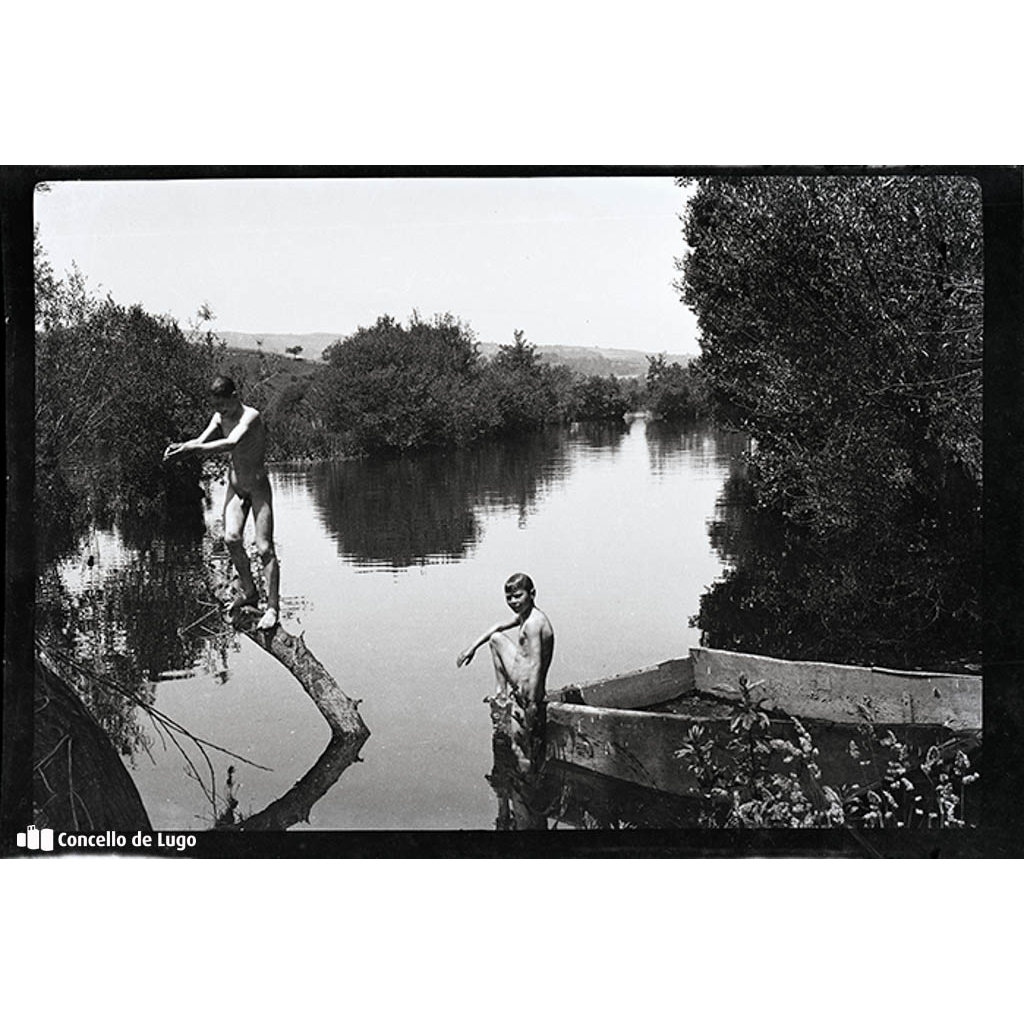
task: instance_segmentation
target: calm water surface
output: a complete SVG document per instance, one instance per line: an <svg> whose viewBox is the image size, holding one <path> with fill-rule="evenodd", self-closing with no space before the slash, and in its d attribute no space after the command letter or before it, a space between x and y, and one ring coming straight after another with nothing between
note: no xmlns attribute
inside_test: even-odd
<svg viewBox="0 0 1024 1024"><path fill-rule="evenodd" d="M285 628L304 632L308 646L359 706L371 733L361 757L313 807L306 829L491 829L499 806L487 778L493 763L488 707L482 702L494 685L486 648L466 668L455 669L456 653L506 614L501 584L512 571L526 571L536 580L538 604L555 625L556 647L548 688L626 671L684 654L700 638L688 624L702 594L724 571L707 533L727 477L737 469L745 439L709 428L682 430L639 420L626 427L579 426L469 452L276 469L272 473ZM156 632L182 633L185 665L170 664L154 655L150 688L156 709L229 754L208 750L221 804L228 767L232 765L239 813L251 814L286 792L314 763L328 742L330 732L306 694L287 671L249 640L228 635L213 616L193 628L167 593L169 583L157 595ZM209 828L215 815L208 791L210 768L191 746L194 769L149 715L137 712L132 726L140 736L126 757L155 829ZM111 534L93 537L88 569L80 557L63 566L63 581L72 594L103 589L105 576L131 560ZM178 558L171 544L146 556L155 565L133 573L140 581L173 577ZM207 533L217 535L221 492L214 488Z"/></svg>

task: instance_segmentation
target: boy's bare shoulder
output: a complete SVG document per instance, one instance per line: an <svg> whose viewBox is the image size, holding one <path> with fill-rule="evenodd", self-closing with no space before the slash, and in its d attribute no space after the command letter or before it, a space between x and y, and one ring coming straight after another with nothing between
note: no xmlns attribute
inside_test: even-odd
<svg viewBox="0 0 1024 1024"><path fill-rule="evenodd" d="M540 631L542 633L548 633L553 632L553 628L546 614L539 608L534 606L526 623L527 627Z"/></svg>

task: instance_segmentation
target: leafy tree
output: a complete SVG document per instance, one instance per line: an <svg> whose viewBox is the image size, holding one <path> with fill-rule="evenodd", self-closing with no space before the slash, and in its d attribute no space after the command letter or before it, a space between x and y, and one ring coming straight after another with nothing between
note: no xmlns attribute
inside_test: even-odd
<svg viewBox="0 0 1024 1024"><path fill-rule="evenodd" d="M339 453L339 441L327 428L322 410L319 382L314 376L289 380L269 391L262 410L267 429L269 458L275 459L293 459L328 458Z"/></svg>
<svg viewBox="0 0 1024 1024"><path fill-rule="evenodd" d="M967 178L761 178L702 179L690 205L685 228L690 254L678 264L685 273L679 291L697 313L701 334L703 375L720 413L756 438L760 497L793 518L821 530L850 528L878 513L930 518L974 516L980 504L982 289L981 206L977 184Z"/></svg>
<svg viewBox="0 0 1024 1024"><path fill-rule="evenodd" d="M326 372L316 383L317 395L322 397L326 429L338 436L345 449L358 453L399 453L419 449L461 447L488 438L537 430L546 424L580 418L619 418L637 398L612 378L580 378L566 367L544 365L522 330L515 330L513 344L501 346L489 363L479 357L476 341L469 327L450 314L439 315L427 322L414 313L407 326L390 316L381 316L371 328L363 327L325 351Z"/></svg>
<svg viewBox="0 0 1024 1024"><path fill-rule="evenodd" d="M171 318L151 316L138 306L126 307L91 294L77 269L65 281L54 278L41 247L37 245L36 428L37 502L42 518L42 556L70 546L89 518L100 522L123 517L142 519L158 517L196 499L201 470L198 464L184 464L169 471L162 465L161 454L168 441L192 431L208 414L204 400L217 355L210 339L190 341Z"/></svg>
<svg viewBox="0 0 1024 1024"><path fill-rule="evenodd" d="M645 382L645 403L652 414L659 418L668 420L693 419L704 410L705 401L699 383L690 367L676 362L669 363L664 353L656 356L648 356L648 366Z"/></svg>
<svg viewBox="0 0 1024 1024"><path fill-rule="evenodd" d="M570 419L581 421L612 419L621 419L631 408L631 398L623 384L614 375L606 377L594 375L577 378L572 387Z"/></svg>
<svg viewBox="0 0 1024 1024"><path fill-rule="evenodd" d="M690 203L685 230L690 252L682 262L681 296L696 310L701 332L700 376L719 417L753 436L750 481L760 512L781 514L796 533L780 524L775 559L740 558L726 580L702 600L700 623L706 637L773 650L781 656L799 656L792 648L815 644L821 657L834 657L837 646L850 656L914 648L920 664L930 644L933 658L975 657L980 645L982 258L980 193L967 178L778 178L702 179Z"/></svg>
<svg viewBox="0 0 1024 1024"><path fill-rule="evenodd" d="M555 383L561 378L541 363L534 346L527 342L523 330L514 330L514 344L501 346L486 369L486 385L499 403L501 414L501 430L514 433L537 428L552 419L557 419L561 404L561 397Z"/></svg>
<svg viewBox="0 0 1024 1024"><path fill-rule="evenodd" d="M450 314L439 315L427 322L414 313L406 327L390 316L381 316L371 328L362 327L323 353L329 369L324 378L325 415L330 428L346 435L351 447L360 452L400 452L418 448L445 447L470 442L487 428L474 410L479 381L479 363L475 339L470 328Z"/></svg>
<svg viewBox="0 0 1024 1024"><path fill-rule="evenodd" d="M540 370L540 360L533 345L526 340L524 331L516 328L513 332L514 341L512 345L501 345L498 352L494 358L494 364L497 368L514 372L535 373Z"/></svg>

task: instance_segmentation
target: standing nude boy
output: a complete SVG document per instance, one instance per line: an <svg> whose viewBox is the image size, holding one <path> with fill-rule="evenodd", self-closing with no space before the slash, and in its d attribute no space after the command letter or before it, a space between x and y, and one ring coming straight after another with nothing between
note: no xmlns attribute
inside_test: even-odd
<svg viewBox="0 0 1024 1024"><path fill-rule="evenodd" d="M538 742L543 739L545 686L554 648L554 631L546 615L535 604L535 587L529 576L517 572L507 580L504 587L506 601L515 618L499 623L488 630L474 643L457 656L457 668L469 663L480 646L489 643L495 673L497 698L507 698L510 690L519 711L513 710L513 738L530 759L536 754ZM515 640L503 634L517 626L518 630Z"/></svg>
<svg viewBox="0 0 1024 1024"><path fill-rule="evenodd" d="M243 405L230 378L218 376L210 386L211 403L215 411L209 425L197 438L169 445L162 456L166 462L196 452L201 456L230 453L230 468L223 515L225 538L232 562L238 574L241 590L229 606L229 613L247 606L257 606L259 596L243 541L244 527L250 508L253 514L258 552L264 567L268 596L267 608L257 625L260 630L272 629L277 623L279 616L279 568L273 541L273 512L271 488L265 464L266 432L264 422L256 409Z"/></svg>

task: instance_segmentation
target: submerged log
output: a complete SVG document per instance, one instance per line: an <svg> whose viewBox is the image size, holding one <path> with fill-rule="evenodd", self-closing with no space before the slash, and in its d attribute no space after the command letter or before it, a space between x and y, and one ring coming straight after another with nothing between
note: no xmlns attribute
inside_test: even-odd
<svg viewBox="0 0 1024 1024"><path fill-rule="evenodd" d="M35 659L35 693L33 783L36 824L60 831L101 832L110 829L151 831L151 824L135 784L107 735L75 692L59 675L57 664L40 648Z"/></svg>

